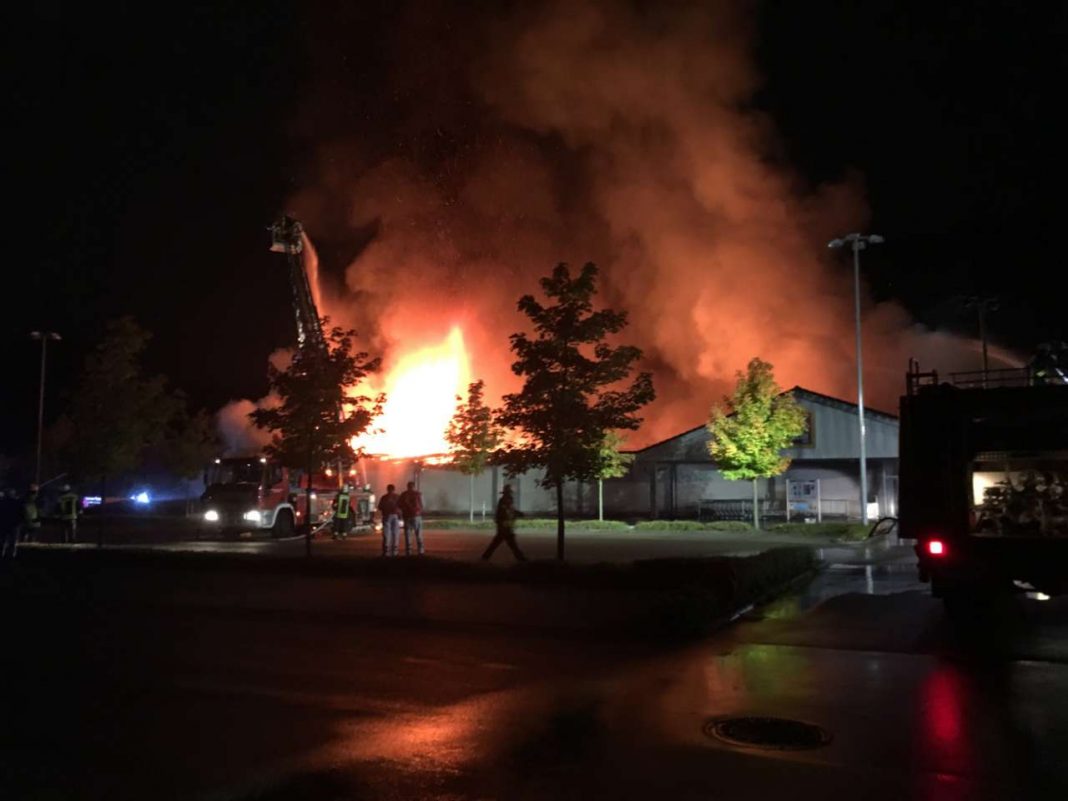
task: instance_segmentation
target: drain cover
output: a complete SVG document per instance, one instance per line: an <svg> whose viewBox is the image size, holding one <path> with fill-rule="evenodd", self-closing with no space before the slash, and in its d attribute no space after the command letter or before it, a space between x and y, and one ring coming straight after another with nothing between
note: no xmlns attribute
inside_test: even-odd
<svg viewBox="0 0 1068 801"><path fill-rule="evenodd" d="M731 744L777 750L797 750L817 748L827 745L831 740L830 733L816 725L800 721L780 718L750 716L712 720L705 724L704 732L708 735Z"/></svg>

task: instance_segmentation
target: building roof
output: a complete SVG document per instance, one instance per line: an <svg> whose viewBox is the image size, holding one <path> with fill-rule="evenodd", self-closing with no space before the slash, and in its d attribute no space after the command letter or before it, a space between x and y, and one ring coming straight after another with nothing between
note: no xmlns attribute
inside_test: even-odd
<svg viewBox="0 0 1068 801"><path fill-rule="evenodd" d="M793 394L796 399L803 400L846 411L853 412L858 408L857 404L820 393L798 386L794 387L780 394ZM692 428L639 449L625 452L637 454L652 449L683 436L693 433L705 428L707 424L701 424ZM865 416L880 419L886 422L898 423L898 416L865 406Z"/></svg>

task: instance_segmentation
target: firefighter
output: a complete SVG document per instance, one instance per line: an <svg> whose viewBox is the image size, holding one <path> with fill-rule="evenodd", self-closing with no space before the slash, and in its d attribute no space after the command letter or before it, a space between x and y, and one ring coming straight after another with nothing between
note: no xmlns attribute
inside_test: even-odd
<svg viewBox="0 0 1068 801"><path fill-rule="evenodd" d="M1032 372L1034 383L1041 385L1053 384L1055 385L1068 383L1068 347L1064 342L1040 343L1037 354L1029 365Z"/></svg>
<svg viewBox="0 0 1068 801"><path fill-rule="evenodd" d="M338 492L333 503L332 533L335 540L346 538L351 526L351 487L346 483Z"/></svg>
<svg viewBox="0 0 1068 801"><path fill-rule="evenodd" d="M77 541L77 529L79 498L69 485L64 485L59 500L59 516L62 526L64 543L73 543Z"/></svg>
<svg viewBox="0 0 1068 801"><path fill-rule="evenodd" d="M373 517L375 509L375 497L370 484L365 484L359 498L357 500L357 504L358 520L360 525L370 525L373 527L374 522Z"/></svg>
<svg viewBox="0 0 1068 801"><path fill-rule="evenodd" d="M31 484L23 502L23 515L21 541L33 541L38 537L41 526L39 503L39 488L37 484Z"/></svg>

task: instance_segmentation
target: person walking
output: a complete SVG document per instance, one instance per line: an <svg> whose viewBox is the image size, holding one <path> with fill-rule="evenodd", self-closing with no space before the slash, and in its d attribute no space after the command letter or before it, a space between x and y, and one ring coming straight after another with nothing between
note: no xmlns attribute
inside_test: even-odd
<svg viewBox="0 0 1068 801"><path fill-rule="evenodd" d="M339 491L333 502L333 510L332 531L334 540L346 538L351 526L351 497L349 484L345 484Z"/></svg>
<svg viewBox="0 0 1068 801"><path fill-rule="evenodd" d="M15 490L11 488L0 493L0 558L14 558L17 554L19 535L19 530L22 518L22 509Z"/></svg>
<svg viewBox="0 0 1068 801"><path fill-rule="evenodd" d="M421 493L415 489L415 482L408 482L406 491L399 496L399 504L404 526L405 548L406 556L411 554L411 538L413 533L416 541L418 555L424 555L425 551L422 530L422 513L423 509Z"/></svg>
<svg viewBox="0 0 1068 801"><path fill-rule="evenodd" d="M377 507L382 519L383 556L397 556L399 531L399 497L395 491L395 485L389 484L385 495L380 498Z"/></svg>
<svg viewBox="0 0 1068 801"><path fill-rule="evenodd" d="M506 485L497 506L495 515L496 533L493 539L482 556L482 560L489 560L497 547L503 543L509 547L518 561L526 561L526 557L519 548L516 540L515 529L515 519L523 514L516 509L510 485Z"/></svg>
<svg viewBox="0 0 1068 801"><path fill-rule="evenodd" d="M64 485L59 500L59 515L62 526L64 544L77 542L77 529L79 497L69 485Z"/></svg>
<svg viewBox="0 0 1068 801"><path fill-rule="evenodd" d="M41 526L39 500L39 488L37 484L31 484L23 502L23 512L22 527L20 541L33 541L38 540Z"/></svg>

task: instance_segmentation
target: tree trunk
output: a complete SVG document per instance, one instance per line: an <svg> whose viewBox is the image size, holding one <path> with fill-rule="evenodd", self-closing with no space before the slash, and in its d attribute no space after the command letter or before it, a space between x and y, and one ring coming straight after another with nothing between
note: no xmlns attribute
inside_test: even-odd
<svg viewBox="0 0 1068 801"><path fill-rule="evenodd" d="M475 482L475 473L470 473L469 478L470 482L469 487L470 492L469 505L469 520L472 524L474 522L475 490L474 492Z"/></svg>
<svg viewBox="0 0 1068 801"><path fill-rule="evenodd" d="M563 484L562 480L557 480L556 485L557 507L557 560L564 560L564 540L565 534L564 511L564 501Z"/></svg>
<svg viewBox="0 0 1068 801"><path fill-rule="evenodd" d="M312 553L312 531L313 527L312 508L312 470L309 466L307 474L306 489L305 528L306 557L311 557Z"/></svg>
<svg viewBox="0 0 1068 801"><path fill-rule="evenodd" d="M752 479L753 499L753 524L754 530L759 530L759 524L758 497L757 479Z"/></svg>
<svg viewBox="0 0 1068 801"><path fill-rule="evenodd" d="M598 517L599 521L604 521L603 498L603 479L598 479Z"/></svg>

